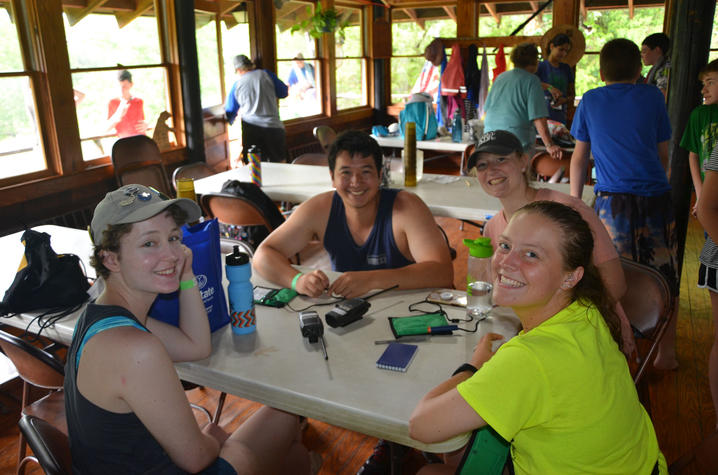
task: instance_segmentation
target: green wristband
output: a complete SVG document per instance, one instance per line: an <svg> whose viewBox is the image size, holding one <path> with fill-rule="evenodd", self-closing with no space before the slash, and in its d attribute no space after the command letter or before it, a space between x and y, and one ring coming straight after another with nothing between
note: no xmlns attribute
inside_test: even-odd
<svg viewBox="0 0 718 475"><path fill-rule="evenodd" d="M197 285L197 281L196 278L191 278L193 279L182 281L180 281L179 288L181 290L191 289Z"/></svg>
<svg viewBox="0 0 718 475"><path fill-rule="evenodd" d="M292 280L291 285L291 289L295 291L296 291L296 285L298 281L298 280L303 274L304 273L300 272L296 274Z"/></svg>

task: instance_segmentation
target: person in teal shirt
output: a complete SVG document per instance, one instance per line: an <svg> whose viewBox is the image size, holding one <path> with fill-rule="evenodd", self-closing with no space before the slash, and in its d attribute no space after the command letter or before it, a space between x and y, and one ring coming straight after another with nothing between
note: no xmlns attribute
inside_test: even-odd
<svg viewBox="0 0 718 475"><path fill-rule="evenodd" d="M551 156L556 159L560 159L562 154L560 147L554 144L551 138L547 123L548 112L540 80L535 74L538 67L538 50L535 44L529 43L522 43L514 48L511 53L511 58L514 68L501 74L496 78L489 92L485 106L486 114L484 126L484 133L496 130L505 130L511 132L518 137L527 153L532 157L535 146L535 139L537 131Z"/></svg>

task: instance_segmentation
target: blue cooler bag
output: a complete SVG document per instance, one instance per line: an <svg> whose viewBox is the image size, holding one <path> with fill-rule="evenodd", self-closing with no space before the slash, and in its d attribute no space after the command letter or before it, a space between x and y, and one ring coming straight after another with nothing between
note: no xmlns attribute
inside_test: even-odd
<svg viewBox="0 0 718 475"><path fill-rule="evenodd" d="M222 285L222 271L218 219L213 219L190 227L186 225L182 227L183 235L183 243L191 249L193 254L192 268L197 280L201 296L207 312L211 331L213 332L230 322L227 303ZM177 326L179 322L179 291L168 294L159 294L149 311L149 315L158 320Z"/></svg>

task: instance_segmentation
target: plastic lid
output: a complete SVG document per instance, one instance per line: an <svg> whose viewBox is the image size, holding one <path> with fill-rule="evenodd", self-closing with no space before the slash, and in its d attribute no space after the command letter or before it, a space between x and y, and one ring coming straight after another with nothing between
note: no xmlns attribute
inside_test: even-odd
<svg viewBox="0 0 718 475"><path fill-rule="evenodd" d="M469 249L470 256L480 258L485 258L493 256L493 248L491 244L491 239L487 237L480 237L474 240L468 239L464 239L463 242Z"/></svg>
<svg viewBox="0 0 718 475"><path fill-rule="evenodd" d="M249 263L249 256L246 254L239 251L239 246L234 244L233 248L233 252L231 254L227 254L225 260L226 265L233 266L243 265Z"/></svg>

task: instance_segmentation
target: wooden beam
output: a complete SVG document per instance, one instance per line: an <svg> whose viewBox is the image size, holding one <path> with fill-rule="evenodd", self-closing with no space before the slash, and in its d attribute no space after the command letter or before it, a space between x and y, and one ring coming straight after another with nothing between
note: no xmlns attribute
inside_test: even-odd
<svg viewBox="0 0 718 475"><path fill-rule="evenodd" d="M456 32L456 36L461 37L470 37L479 36L478 27L478 21L480 8L479 4L474 0L458 0L456 6L456 23L457 27Z"/></svg>
<svg viewBox="0 0 718 475"><path fill-rule="evenodd" d="M127 12L123 13L115 13L116 20L120 28L122 28L149 10L154 5L154 0L139 0L134 11Z"/></svg>
<svg viewBox="0 0 718 475"><path fill-rule="evenodd" d="M583 20L585 20L587 16L587 10L585 2L585 0L580 0L580 15Z"/></svg>
<svg viewBox="0 0 718 475"><path fill-rule="evenodd" d="M501 19L500 15L497 14L496 8L493 4L485 3L484 4L485 7L494 19L496 21L497 25L500 24Z"/></svg>
<svg viewBox="0 0 718 475"><path fill-rule="evenodd" d="M65 10L70 26L73 26L98 8L105 4L107 0L91 0L86 7L79 10L75 9L69 8Z"/></svg>
<svg viewBox="0 0 718 475"><path fill-rule="evenodd" d="M538 2L532 1L533 2L529 2L531 8L533 12L536 12L538 9Z"/></svg>
<svg viewBox="0 0 718 475"><path fill-rule="evenodd" d="M410 18L423 30L425 27L425 23L423 19L419 19L414 9L405 8L401 10L403 10L409 18Z"/></svg>
<svg viewBox="0 0 718 475"><path fill-rule="evenodd" d="M454 10L454 7L448 6L443 6L444 11L446 12L450 19L456 22L457 20L456 14Z"/></svg>
<svg viewBox="0 0 718 475"><path fill-rule="evenodd" d="M634 7L634 1L632 0L628 0L628 6L629 14L629 18L632 19L634 18L634 12L635 14Z"/></svg>
<svg viewBox="0 0 718 475"><path fill-rule="evenodd" d="M543 36L502 36L500 37L474 37L438 38L447 48L454 44L458 43L460 47L467 47L473 44L479 47L495 48L501 46L514 46L519 44L528 42L540 45Z"/></svg>
<svg viewBox="0 0 718 475"><path fill-rule="evenodd" d="M220 15L225 15L229 13L242 3L241 2L224 0L219 0L217 7L217 13Z"/></svg>

